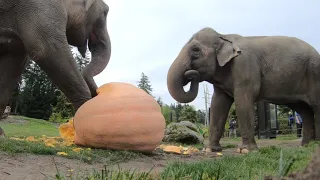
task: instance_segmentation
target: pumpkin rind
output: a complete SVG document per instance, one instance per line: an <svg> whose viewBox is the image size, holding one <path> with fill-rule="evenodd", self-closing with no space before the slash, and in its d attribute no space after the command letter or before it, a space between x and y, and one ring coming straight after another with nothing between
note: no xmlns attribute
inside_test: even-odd
<svg viewBox="0 0 320 180"><path fill-rule="evenodd" d="M148 152L152 152L160 143L164 137L165 125L165 120L161 112L160 107L153 97L148 94L144 91L130 84L126 83L115 82L106 84L98 88L97 91L98 95L85 103L79 108L74 117L75 137L75 144L99 148L125 150L131 150Z"/></svg>

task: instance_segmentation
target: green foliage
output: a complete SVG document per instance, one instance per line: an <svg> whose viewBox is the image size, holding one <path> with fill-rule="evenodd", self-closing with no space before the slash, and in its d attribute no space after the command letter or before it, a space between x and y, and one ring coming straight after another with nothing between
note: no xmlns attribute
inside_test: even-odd
<svg viewBox="0 0 320 180"><path fill-rule="evenodd" d="M174 119L175 114L173 113L175 113L168 105L164 105L160 108L162 109L162 113L166 121L166 123L167 125L173 121L170 119L171 117L170 117L172 113L172 120L173 119Z"/></svg>
<svg viewBox="0 0 320 180"><path fill-rule="evenodd" d="M181 114L178 120L179 122L182 121L189 121L194 123L198 122L197 112L194 107L189 105L185 105L185 107L184 105L181 111Z"/></svg>
<svg viewBox="0 0 320 180"><path fill-rule="evenodd" d="M90 58L89 53L90 53L87 49L86 56L85 58L83 57L82 56L80 53L72 51L73 56L75 59L77 63L77 65L80 71L81 71L88 65L90 61L89 56Z"/></svg>
<svg viewBox="0 0 320 180"><path fill-rule="evenodd" d="M277 105L277 109L280 115L287 116L288 116L289 112L292 111L290 108L284 105Z"/></svg>
<svg viewBox="0 0 320 180"><path fill-rule="evenodd" d="M200 110L200 108L197 112L197 114L198 122L202 124L205 124L205 117L206 115L204 110Z"/></svg>
<svg viewBox="0 0 320 180"><path fill-rule="evenodd" d="M138 87L143 90L147 93L152 96L152 90L153 90L150 83L148 76L146 75L142 72L140 81L138 81Z"/></svg>
<svg viewBox="0 0 320 180"><path fill-rule="evenodd" d="M233 103L230 108L228 116L228 119L233 119L231 118L237 119L236 110L235 103Z"/></svg>
<svg viewBox="0 0 320 180"><path fill-rule="evenodd" d="M198 132L199 130L200 134L202 134L204 138L207 138L209 135L209 127L207 126L205 126L201 123L196 123L196 124L199 129Z"/></svg>
<svg viewBox="0 0 320 180"><path fill-rule="evenodd" d="M57 99L57 103L53 109L53 112L50 117L49 121L58 123L62 123L67 122L69 118L73 117L75 113L74 108L72 104L61 91L57 91L58 96Z"/></svg>
<svg viewBox="0 0 320 180"><path fill-rule="evenodd" d="M163 106L164 104L161 97L158 97L157 102L159 105L159 106Z"/></svg>
<svg viewBox="0 0 320 180"><path fill-rule="evenodd" d="M281 116L278 117L279 126L279 130L282 135L290 134L292 133L289 128L288 123L288 118L285 117L281 115ZM295 130L293 127L292 131L295 132L294 130Z"/></svg>
<svg viewBox="0 0 320 180"><path fill-rule="evenodd" d="M20 97L19 109L21 110L20 114L26 116L35 118L48 120L52 112L52 108L55 103L57 99L55 95L55 91L57 88L51 81L41 68L35 63L31 61L23 74L23 80L22 91Z"/></svg>
<svg viewBox="0 0 320 180"><path fill-rule="evenodd" d="M175 121L178 121L180 117L181 113L181 111L183 107L181 104L182 103L178 103L176 104L172 104L171 103L170 108L175 111L175 117L176 117Z"/></svg>

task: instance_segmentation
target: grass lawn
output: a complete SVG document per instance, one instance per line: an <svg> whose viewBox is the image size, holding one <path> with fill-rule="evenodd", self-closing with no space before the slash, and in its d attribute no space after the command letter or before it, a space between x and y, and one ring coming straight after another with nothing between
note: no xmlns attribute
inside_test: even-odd
<svg viewBox="0 0 320 180"><path fill-rule="evenodd" d="M24 137L30 136L34 136L36 137L44 135L49 136L59 136L59 133L56 124L51 123L47 121L36 119L26 117L16 116L9 116L15 119L22 119L26 121L25 123L2 123L0 120L0 126L5 132L7 136Z"/></svg>
<svg viewBox="0 0 320 180"><path fill-rule="evenodd" d="M72 178L75 179L84 179L93 180L98 179L140 179L144 180L155 179L185 179L189 180L198 179L212 180L221 179L229 180L240 179L246 180L255 179L263 179L265 175L281 176L304 168L310 160L311 156L318 144L312 143L304 147L291 147L281 148L274 146L260 148L255 152L251 152L246 155L227 155L217 158L213 158L209 160L203 160L196 162L184 162L178 161L170 163L160 173L156 174L147 172L143 173L126 170L110 171L107 169L97 169L94 171L86 173L84 177ZM61 146L57 145L53 147L46 146L44 143L24 141L19 140L9 139L11 137L18 137L25 138L29 136L40 137L43 135L50 136L60 136L56 125L42 120L20 117L13 117L16 118L27 120L27 123L16 124L12 123L6 123L0 122L0 127L2 127L9 138L0 138L0 150L10 154L21 153L27 153L47 155L57 155L58 152L64 152L67 154L66 158L72 158L81 160L89 163L98 162L107 164L121 162L128 160L133 160L138 157L144 157L140 154L126 151L118 151L91 149L84 148L79 151L74 151L79 147L73 146ZM69 179L71 178L57 172L56 179ZM231 144L223 147L225 148L234 148L235 146ZM295 137L282 137L285 139L290 139ZM203 148L199 144L198 148Z"/></svg>
<svg viewBox="0 0 320 180"><path fill-rule="evenodd" d="M33 142L10 139L8 138L21 138L25 139L30 136L34 136L36 140L43 136L50 137L59 137L59 131L57 125L43 120L17 116L11 118L26 120L28 122L20 123L4 123L0 121L0 127L5 131L7 138L0 138L0 151L7 152L11 154L20 153L26 153L46 155L57 155L57 153L62 152L68 154L64 157L78 159L88 163L98 162L102 162L110 164L120 162L134 158L139 156L140 154L131 152L123 151L118 151L95 149L85 148L79 149L79 147L74 145L68 146L58 146L62 141L62 139L55 139L58 143L54 147L46 146L45 143Z"/></svg>

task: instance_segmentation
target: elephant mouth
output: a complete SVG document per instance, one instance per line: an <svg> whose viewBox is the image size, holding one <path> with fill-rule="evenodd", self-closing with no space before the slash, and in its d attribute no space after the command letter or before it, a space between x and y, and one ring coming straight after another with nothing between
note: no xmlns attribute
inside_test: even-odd
<svg viewBox="0 0 320 180"><path fill-rule="evenodd" d="M198 71L194 70L188 70L184 73L184 77L183 86L186 86L189 82L193 81L198 82L200 81L200 73L199 75Z"/></svg>

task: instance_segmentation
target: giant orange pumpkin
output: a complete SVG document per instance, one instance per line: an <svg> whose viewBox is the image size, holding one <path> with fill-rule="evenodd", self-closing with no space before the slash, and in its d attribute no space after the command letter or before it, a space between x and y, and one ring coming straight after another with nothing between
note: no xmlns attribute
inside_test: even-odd
<svg viewBox="0 0 320 180"><path fill-rule="evenodd" d="M108 83L98 88L97 91L98 95L85 103L79 108L74 117L75 139L75 144L80 145L98 148L108 149L127 150L151 152L158 146L164 137L165 125L165 120L161 112L160 107L154 98L141 89L127 83L115 82L111 83Z"/></svg>

